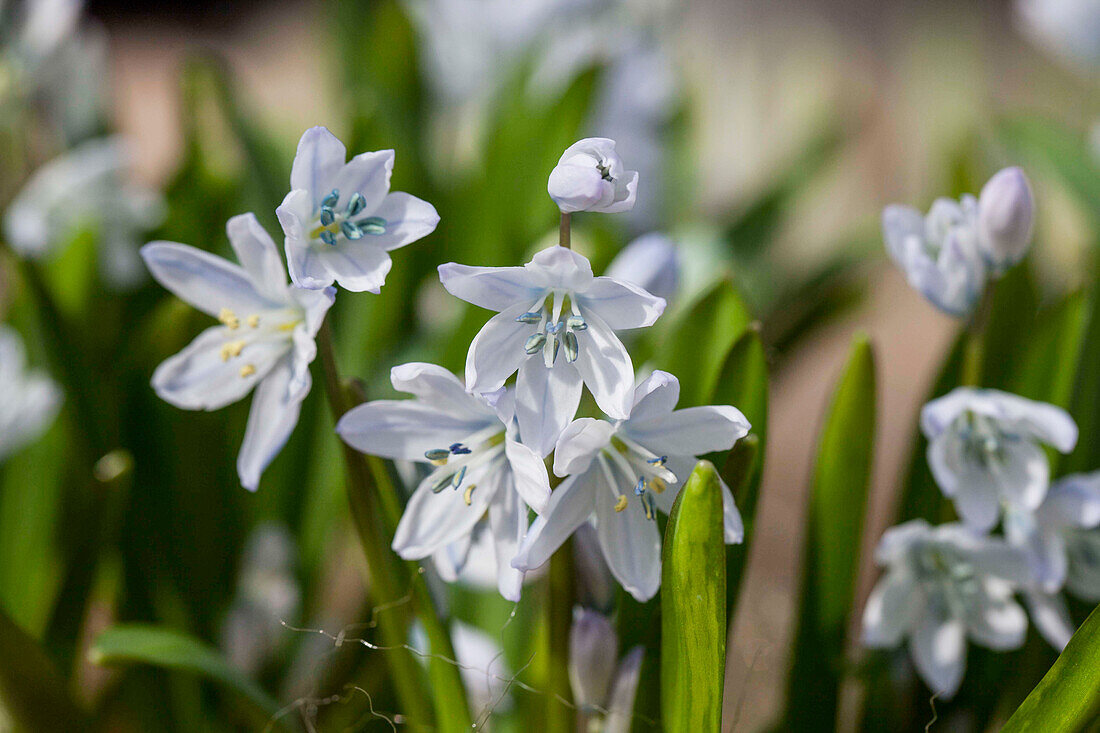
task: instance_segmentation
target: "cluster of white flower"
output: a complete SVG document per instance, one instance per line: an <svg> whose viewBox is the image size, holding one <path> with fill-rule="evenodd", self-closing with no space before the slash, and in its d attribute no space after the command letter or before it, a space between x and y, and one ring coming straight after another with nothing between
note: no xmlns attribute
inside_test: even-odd
<svg viewBox="0 0 1100 733"><path fill-rule="evenodd" d="M634 366L616 331L650 326L662 313L666 302L630 280L655 275L657 285L668 290L667 273L619 263L629 279L594 275L587 259L563 246L543 250L523 267L478 267L449 263L439 267L440 280L450 294L495 312L471 343L464 382L440 366L418 362L393 367L391 384L414 399L373 401L351 409L336 426L340 436L357 450L387 458L425 463L432 467L413 493L395 533L393 548L405 559L433 558L449 578L460 574L474 544L487 530L493 541L498 589L507 599L518 600L525 572L542 564L579 526L595 518L600 544L612 573L638 600L652 598L660 584L660 539L655 512L668 510L699 455L729 448L750 429L742 414L728 405L675 410L680 386L674 376L657 370L636 387ZM151 273L165 288L220 321L157 369L152 384L162 399L185 409L219 409L256 390L237 467L243 486L255 491L262 472L289 438L311 384L309 366L316 354L315 337L335 296L333 282L351 291L380 292L391 263L388 252L431 233L440 219L431 205L408 194L388 191L394 151L364 153L346 162L346 148L325 128L313 128L303 135L292 168L290 191L278 209L291 283L273 241L251 213L232 218L226 229L240 266L188 245L154 241L141 250ZM571 145L549 178L549 191L562 212L627 210L633 206L638 174L626 170L611 140L595 138ZM741 542L741 521L729 490L724 488L726 541ZM576 417L585 385L608 420ZM650 237L632 251L658 252L668 261L666 243ZM545 460L553 452L553 472L565 481L552 492ZM538 516L529 527L529 508Z"/></svg>

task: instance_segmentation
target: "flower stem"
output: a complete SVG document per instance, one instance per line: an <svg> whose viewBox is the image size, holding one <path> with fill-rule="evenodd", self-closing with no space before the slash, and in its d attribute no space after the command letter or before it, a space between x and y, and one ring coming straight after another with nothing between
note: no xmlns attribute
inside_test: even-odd
<svg viewBox="0 0 1100 733"><path fill-rule="evenodd" d="M410 627L415 617L420 619L430 646L429 677L433 697L423 687L418 665L413 656L397 649L386 652L401 703L413 718L434 708L437 728L443 731L460 731L470 727L471 717L458 668L450 661L456 659L449 633L438 613L419 567L414 563L403 562L389 549L397 512L396 497L382 461L372 461L341 441L347 474L347 491L353 521L368 564L373 595L378 605L409 599L409 604L399 604L377 616L383 646L397 648L408 644ZM338 419L358 402L355 388L340 381L330 327L327 319L319 331L317 341L325 379L326 391L334 419Z"/></svg>
<svg viewBox="0 0 1100 733"><path fill-rule="evenodd" d="M549 669L547 681L548 693L547 697L546 728L548 733L567 732L574 730L576 714L571 705L563 704L563 700L572 703L572 697L568 671L569 657L569 637L571 629L575 591L575 576L573 542L570 538L552 557L549 573L549 599L548 606L549 628Z"/></svg>
<svg viewBox="0 0 1100 733"><path fill-rule="evenodd" d="M562 212L561 215L559 229L559 245L567 249L571 248L571 213Z"/></svg>

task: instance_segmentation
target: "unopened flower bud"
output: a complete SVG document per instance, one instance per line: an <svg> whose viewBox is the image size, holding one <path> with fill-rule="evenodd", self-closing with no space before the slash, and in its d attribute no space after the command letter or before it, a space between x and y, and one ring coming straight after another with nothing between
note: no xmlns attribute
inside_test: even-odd
<svg viewBox="0 0 1100 733"><path fill-rule="evenodd" d="M570 637L569 675L575 701L579 707L604 705L618 661L618 639L610 620L598 612L578 607L575 611Z"/></svg>
<svg viewBox="0 0 1100 733"><path fill-rule="evenodd" d="M1034 200L1028 180L1020 168L1010 167L1000 171L987 182L980 195L978 209L979 248L994 273L1001 273L1022 260L1026 254L1031 241L1033 222Z"/></svg>
<svg viewBox="0 0 1100 733"><path fill-rule="evenodd" d="M575 143L566 150L549 176L548 192L563 213L582 211L595 211L605 213L616 213L631 210L635 203L638 172L625 170L623 162L615 151L615 141L604 138L588 138Z"/></svg>

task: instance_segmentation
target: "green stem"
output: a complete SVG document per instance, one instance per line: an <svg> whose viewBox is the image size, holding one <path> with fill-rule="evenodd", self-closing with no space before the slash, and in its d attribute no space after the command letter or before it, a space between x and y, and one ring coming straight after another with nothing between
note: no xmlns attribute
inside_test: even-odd
<svg viewBox="0 0 1100 733"><path fill-rule="evenodd" d="M569 655L569 636L572 624L573 608L575 592L575 576L573 546L572 540L568 540L552 557L549 573L549 669L547 683L548 688L546 718L546 730L550 733L568 733L574 729L576 713L569 705L563 704L563 700L571 702L572 698L568 671Z"/></svg>
<svg viewBox="0 0 1100 733"><path fill-rule="evenodd" d="M455 652L447 629L436 610L425 581L417 564L401 562L389 548L396 516L396 497L381 460L369 459L341 441L347 473L347 491L353 521L368 564L373 594L379 605L409 598L410 604L400 604L377 615L384 646L400 647L408 643L409 629L415 615L423 626L432 654L428 664L432 696L428 696L421 682L420 670L412 655L398 650L388 651L387 656L402 704L413 717L434 708L437 728L444 731L460 731L470 727L471 717L458 668L450 660L455 660ZM356 403L355 388L341 382L336 364L330 325L325 321L317 338L330 406L336 421Z"/></svg>
<svg viewBox="0 0 1100 733"><path fill-rule="evenodd" d="M559 228L559 245L567 249L571 248L571 214L563 212L561 216Z"/></svg>

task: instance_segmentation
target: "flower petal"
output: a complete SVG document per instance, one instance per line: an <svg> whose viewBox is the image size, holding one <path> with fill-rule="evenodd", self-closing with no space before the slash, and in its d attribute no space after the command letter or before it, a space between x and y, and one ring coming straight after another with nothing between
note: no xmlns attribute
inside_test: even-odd
<svg viewBox="0 0 1100 733"><path fill-rule="evenodd" d="M638 171L625 171L623 176L615 180L614 187L613 201L594 210L604 213L619 213L631 210L635 206L639 175Z"/></svg>
<svg viewBox="0 0 1100 733"><path fill-rule="evenodd" d="M908 241L914 238L922 242L925 235L924 215L913 207L901 205L890 205L884 208L882 216L882 227L887 250L891 257L899 265L904 267L907 260Z"/></svg>
<svg viewBox="0 0 1100 733"><path fill-rule="evenodd" d="M287 194L282 203L275 211L285 235L284 245L290 279L300 288L309 289L320 289L331 285L334 280L323 262L318 256L320 251L314 244L308 230L308 223L310 215L310 192L305 190L294 190Z"/></svg>
<svg viewBox="0 0 1100 733"><path fill-rule="evenodd" d="M547 456L554 448L555 442L575 416L582 395L582 384L579 372L560 357L551 368L545 368L541 353L530 357L520 365L516 385L516 416L519 427L521 441L541 456Z"/></svg>
<svg viewBox="0 0 1100 733"><path fill-rule="evenodd" d="M496 422L493 416L481 418L474 415L448 414L434 405L416 400L378 400L353 407L339 421L335 429L344 441L361 452L393 459L400 459L424 462L426 451L447 447L458 442Z"/></svg>
<svg viewBox="0 0 1100 733"><path fill-rule="evenodd" d="M372 242L386 250L391 251L423 238L435 230L440 218L434 206L427 202L404 192L394 192L387 195L373 214L386 220L385 233L378 235L370 235Z"/></svg>
<svg viewBox="0 0 1100 733"><path fill-rule="evenodd" d="M274 241L251 212L230 218L226 226L228 239L240 263L252 281L257 291L272 301L286 300L287 294L287 274Z"/></svg>
<svg viewBox="0 0 1100 733"><path fill-rule="evenodd" d="M904 561L909 551L917 541L927 538L931 530L930 526L924 519L914 519L887 529L883 533L875 550L874 557L877 565L894 565Z"/></svg>
<svg viewBox="0 0 1100 733"><path fill-rule="evenodd" d="M944 431L961 415L967 411L986 416L1017 430L1028 433L1064 453L1070 452L1076 444L1078 433L1077 427L1071 416L1064 410L1056 406L1023 398L1016 395L996 390L961 387L925 405L921 415L921 425L927 437L932 438Z"/></svg>
<svg viewBox="0 0 1100 733"><path fill-rule="evenodd" d="M488 509L490 527L493 537L498 576L498 590L505 599L515 602L519 601L523 582L524 572L512 567L510 561L514 557L527 530L527 511L515 489L511 473L504 472L502 483Z"/></svg>
<svg viewBox="0 0 1100 733"><path fill-rule="evenodd" d="M554 474L560 477L577 474L586 471L599 451L608 445L615 429L613 425L606 421L593 418L579 418L571 423L563 432L557 441L554 453Z"/></svg>
<svg viewBox="0 0 1100 733"><path fill-rule="evenodd" d="M629 417L633 396L634 369L629 355L622 343L615 334L600 317L589 311L581 311L589 327L579 335L580 346L578 356L574 364L578 372L599 406L608 416L618 420Z"/></svg>
<svg viewBox="0 0 1100 733"><path fill-rule="evenodd" d="M305 371L305 385L293 385L293 371L291 355L286 355L272 368L256 388L251 405L247 426L237 462L238 473L243 486L250 491L256 491L262 473L283 447L297 424L302 402L309 392L311 385L309 371Z"/></svg>
<svg viewBox="0 0 1100 733"><path fill-rule="evenodd" d="M630 420L640 423L653 419L666 417L675 409L680 393L680 386L677 378L670 373L660 370L654 370L634 391L633 406L630 412Z"/></svg>
<svg viewBox="0 0 1100 733"><path fill-rule="evenodd" d="M493 410L476 397L467 392L462 382L448 370L434 364L418 362L413 362L393 367L390 373L391 383L395 390L413 395L426 404L436 407L452 416L460 417L467 416L472 420L490 420L494 415Z"/></svg>
<svg viewBox="0 0 1100 733"><path fill-rule="evenodd" d="M514 489L526 504L537 513L545 511L551 495L551 490L545 463L534 450L510 438L506 438L505 446L506 456L511 468L511 476ZM526 530L526 522L523 529Z"/></svg>
<svg viewBox="0 0 1100 733"><path fill-rule="evenodd" d="M344 240L335 245L311 245L314 255L328 272L329 276L339 285L348 291L379 293L392 266L392 260L385 250L365 238L357 241Z"/></svg>
<svg viewBox="0 0 1100 733"><path fill-rule="evenodd" d="M439 279L444 288L455 297L480 307L499 312L522 305L521 314L527 311L544 290L534 275L523 267L477 267L451 263L438 266Z"/></svg>
<svg viewBox="0 0 1100 733"><path fill-rule="evenodd" d="M669 456L665 465L678 479L677 483L669 485L660 493L655 492L655 499L658 509L665 514L670 514L676 498L698 463L694 456ZM724 540L725 544L740 544L744 538L744 524L732 493L725 481L718 477L722 493Z"/></svg>
<svg viewBox="0 0 1100 733"><path fill-rule="evenodd" d="M914 579L906 569L888 571L873 588L866 602L862 619L862 642L865 646L880 648L893 648L900 644L912 627L916 619L924 611L924 600Z"/></svg>
<svg viewBox="0 0 1100 733"><path fill-rule="evenodd" d="M666 304L664 299L650 294L638 285L608 277L596 277L583 293L578 293L578 301L586 309L599 315L611 329L616 330L646 327L652 325L664 311Z"/></svg>
<svg viewBox="0 0 1100 733"><path fill-rule="evenodd" d="M291 188L308 191L311 197L311 212L319 209L320 201L331 192L337 175L344 166L346 158L346 148L330 131L319 126L308 129L300 139L293 163L290 181Z"/></svg>
<svg viewBox="0 0 1100 733"><path fill-rule="evenodd" d="M597 611L578 607L569 634L568 671L575 704L583 708L593 706L602 707L607 700L611 682L618 663L618 638L610 619Z"/></svg>
<svg viewBox="0 0 1100 733"><path fill-rule="evenodd" d="M1035 516L1026 510L1018 509L1011 509L1005 512L1003 524L1006 538L1012 545L1021 549L1026 553L1031 564L1034 583L1043 590L1050 593L1057 592L1064 584L1068 568L1068 558L1063 537L1060 531L1050 529L1038 523Z"/></svg>
<svg viewBox="0 0 1100 733"><path fill-rule="evenodd" d="M634 720L634 705L645 650L644 646L639 645L631 649L621 662L613 680L607 706L608 712L604 720L603 733L629 733Z"/></svg>
<svg viewBox="0 0 1100 733"><path fill-rule="evenodd" d="M556 289L565 291L584 292L591 284L594 279L590 263L587 258L570 249L556 245L540 251L534 255L531 261L523 267L536 278L535 282L539 283L544 289Z"/></svg>
<svg viewBox="0 0 1100 733"><path fill-rule="evenodd" d="M477 488L470 495L470 504L466 505L464 489L445 488L437 494L431 490L437 478L431 474L422 481L411 497L398 524L392 545L393 549L404 559L417 560L427 557L446 545L470 533L486 511L496 494L502 479L502 470L498 465L479 476L467 476L466 482L476 484Z"/></svg>
<svg viewBox="0 0 1100 733"><path fill-rule="evenodd" d="M1012 597L1011 587L1002 582L989 579L982 584L982 592L975 593L967 609L967 631L969 636L978 643L995 650L1004 651L1018 648L1024 643L1028 623L1027 615Z"/></svg>
<svg viewBox="0 0 1100 733"><path fill-rule="evenodd" d="M558 164L549 174L547 191L563 213L571 213L589 210L597 210L600 203L606 199L612 199L614 195L612 183L604 179L595 165Z"/></svg>
<svg viewBox="0 0 1100 733"><path fill-rule="evenodd" d="M967 524L980 531L988 531L996 525L1001 508L997 485L992 474L982 465L966 457L961 450L961 441L951 433L945 433L930 441L928 448L929 466L936 481L945 496L953 499L960 516Z"/></svg>
<svg viewBox="0 0 1100 733"><path fill-rule="evenodd" d="M338 210L343 210L356 192L365 198L364 214L374 212L381 205L389 190L395 155L393 150L374 151L358 154L341 167L333 181L332 188L339 191ZM321 198L330 193L326 190Z"/></svg>
<svg viewBox="0 0 1100 733"><path fill-rule="evenodd" d="M1100 602L1100 532L1094 531L1074 532L1067 538L1067 552L1070 559L1069 570L1066 580L1066 588L1073 595L1092 603Z"/></svg>
<svg viewBox="0 0 1100 733"><path fill-rule="evenodd" d="M580 525L587 521L593 512L596 488L595 468L584 473L568 478L553 490L545 511L532 522L518 552L511 562L512 567L526 571L543 565Z"/></svg>
<svg viewBox="0 0 1100 733"><path fill-rule="evenodd" d="M621 428L626 435L658 455L700 455L715 451L729 449L738 440L746 435L751 427L741 412L730 406L700 406L673 411L667 415L642 421L628 420Z"/></svg>
<svg viewBox="0 0 1100 733"><path fill-rule="evenodd" d="M678 288L681 266L679 250L671 239L661 233L653 232L639 237L630 243L618 253L605 271L605 276L612 279L635 284L653 296L669 300L674 296Z"/></svg>
<svg viewBox="0 0 1100 733"><path fill-rule="evenodd" d="M924 614L918 622L910 639L909 648L918 673L933 692L946 699L952 698L959 688L965 670L966 656L965 626L961 620L945 617L929 603Z"/></svg>
<svg viewBox="0 0 1100 733"><path fill-rule="evenodd" d="M283 302L270 300L257 291L251 279L243 268L215 255L184 244L156 241L142 247L141 254L152 275L159 283L178 297L211 316L218 317L224 307L240 313L253 313L281 306Z"/></svg>
<svg viewBox="0 0 1100 733"><path fill-rule="evenodd" d="M1064 598L1060 593L1048 594L1036 592L1026 592L1024 596L1031 618L1041 635L1054 649L1060 653L1068 643L1075 630Z"/></svg>
<svg viewBox="0 0 1100 733"><path fill-rule="evenodd" d="M525 341L532 332L531 325L517 322L516 318L526 312L527 305L521 303L505 309L488 320L472 341L467 356L465 378L467 389L473 392L491 392L500 388L528 357L524 348Z"/></svg>
<svg viewBox="0 0 1100 733"><path fill-rule="evenodd" d="M598 489L595 504L597 519L597 532L604 555L613 574L623 587L639 602L645 602L655 595L660 586L661 576L661 538L656 522L646 518L642 502L636 499L628 501L624 511L616 512L612 495L620 492L614 487L607 487L610 491ZM600 481L606 483L607 479L597 465L595 469Z"/></svg>
<svg viewBox="0 0 1100 733"><path fill-rule="evenodd" d="M1041 510L1043 516L1058 525L1085 528L1093 528L1100 524L1100 471L1090 473L1070 475L1058 480L1051 488Z"/></svg>

